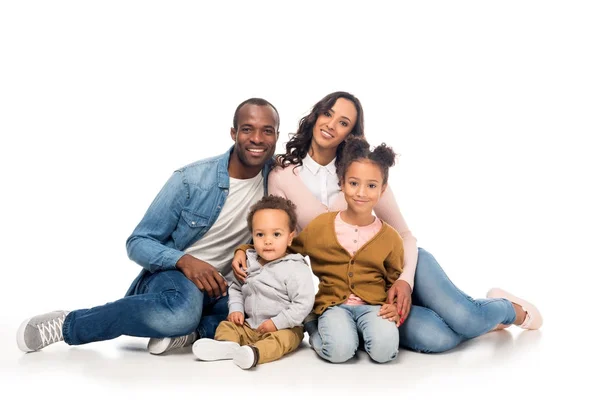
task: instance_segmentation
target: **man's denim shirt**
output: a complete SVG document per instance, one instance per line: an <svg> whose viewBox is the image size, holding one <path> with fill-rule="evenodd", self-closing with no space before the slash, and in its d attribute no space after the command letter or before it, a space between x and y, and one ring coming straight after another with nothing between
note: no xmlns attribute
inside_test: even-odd
<svg viewBox="0 0 600 400"><path fill-rule="evenodd" d="M228 165L233 146L225 154L196 162L175 171L151 204L141 221L127 240L126 246L129 258L144 268L131 285L126 295L132 295L141 279L148 274L159 271L176 269L176 263L185 254L183 250L199 240L216 221L224 204L229 191L229 182ZM273 161L269 160L262 170L264 181L264 193L267 194L267 176Z"/></svg>

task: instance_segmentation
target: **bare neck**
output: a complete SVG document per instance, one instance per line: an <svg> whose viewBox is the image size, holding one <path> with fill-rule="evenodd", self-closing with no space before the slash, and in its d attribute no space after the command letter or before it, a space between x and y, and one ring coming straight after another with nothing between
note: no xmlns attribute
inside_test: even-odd
<svg viewBox="0 0 600 400"><path fill-rule="evenodd" d="M325 166L329 164L336 156L336 149L323 149L318 147L312 144L309 150L309 154L312 159L320 165Z"/></svg>
<svg viewBox="0 0 600 400"><path fill-rule="evenodd" d="M237 179L249 179L254 177L258 175L261 171L263 166L251 167L247 166L242 163L234 152L231 155L229 162L228 169L229 177Z"/></svg>

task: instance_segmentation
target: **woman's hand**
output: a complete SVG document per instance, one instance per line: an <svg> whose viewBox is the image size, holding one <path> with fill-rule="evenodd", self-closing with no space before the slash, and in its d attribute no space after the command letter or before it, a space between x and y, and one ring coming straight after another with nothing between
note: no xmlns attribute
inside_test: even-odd
<svg viewBox="0 0 600 400"><path fill-rule="evenodd" d="M410 312L412 301L411 297L412 295L412 291L410 285L405 281L400 279L393 284L388 291L388 295L387 302L392 305L395 298L396 304L397 310L399 317L399 326L406 320Z"/></svg>

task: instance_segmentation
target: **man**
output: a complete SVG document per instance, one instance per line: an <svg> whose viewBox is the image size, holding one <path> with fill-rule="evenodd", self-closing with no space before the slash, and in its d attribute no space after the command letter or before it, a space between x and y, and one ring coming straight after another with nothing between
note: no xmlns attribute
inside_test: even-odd
<svg viewBox="0 0 600 400"><path fill-rule="evenodd" d="M275 107L264 99L252 98L241 103L236 109L230 134L236 144L223 155L199 161L175 171L152 203L144 216L127 241L127 251L130 258L144 268L131 285L124 298L101 306L69 312L57 311L36 316L23 322L17 333L17 345L24 352L36 351L50 344L64 340L67 344L76 345L115 338L121 335L154 338L149 341L148 348L151 354L161 354L171 349L191 344L198 337L212 338L219 322L227 317L227 280L232 281L231 262L235 247L250 240L251 236L245 223L248 209L267 192L267 178L279 133L279 116Z"/></svg>

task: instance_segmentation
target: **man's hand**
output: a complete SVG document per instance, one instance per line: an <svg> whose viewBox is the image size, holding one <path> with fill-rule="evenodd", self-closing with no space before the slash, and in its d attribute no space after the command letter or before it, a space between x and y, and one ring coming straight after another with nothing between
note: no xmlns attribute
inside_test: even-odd
<svg viewBox="0 0 600 400"><path fill-rule="evenodd" d="M398 328L400 325L400 319L396 306L393 304L385 304L383 305L382 305L380 310L378 314L379 316L388 320L395 323Z"/></svg>
<svg viewBox="0 0 600 400"><path fill-rule="evenodd" d="M274 332L278 330L271 319L268 319L259 325L257 329L256 329L258 333L262 334L270 332Z"/></svg>
<svg viewBox="0 0 600 400"><path fill-rule="evenodd" d="M406 281L402 280L397 280L390 288L388 291L387 303L392 304L396 298L397 311L400 318L398 326L402 324L406 319L409 315L412 303L411 294L412 296L412 291L410 285Z"/></svg>
<svg viewBox="0 0 600 400"><path fill-rule="evenodd" d="M241 327L244 323L245 318L243 313L241 312L232 312L227 316L227 320Z"/></svg>
<svg viewBox="0 0 600 400"><path fill-rule="evenodd" d="M201 290L206 292L211 297L216 297L225 296L227 293L227 283L221 274L211 265L188 254L186 254L178 260L176 267L181 270L187 278L191 281Z"/></svg>
<svg viewBox="0 0 600 400"><path fill-rule="evenodd" d="M246 255L245 251L241 250L237 250L234 255L232 263L232 268L234 275L238 281L243 283L247 276L246 272L247 268L246 259Z"/></svg>

